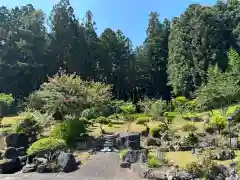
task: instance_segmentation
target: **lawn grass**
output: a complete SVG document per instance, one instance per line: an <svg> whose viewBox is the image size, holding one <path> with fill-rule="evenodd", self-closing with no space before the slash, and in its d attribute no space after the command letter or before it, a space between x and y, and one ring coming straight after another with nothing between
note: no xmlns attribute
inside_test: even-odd
<svg viewBox="0 0 240 180"><path fill-rule="evenodd" d="M130 132L143 132L141 131L145 130L145 126L136 124L135 122L131 122L130 125L130 127L128 123L118 124L112 124L112 126L111 127L107 125L102 125L103 129L108 133L114 133L118 132L120 133L127 132L129 126L130 128ZM90 127L89 130L89 134L93 136L99 136L100 134L100 127L98 123L97 123L93 125L95 126L94 127ZM151 128L153 126L160 124L160 122L154 121L151 122L147 124Z"/></svg>
<svg viewBox="0 0 240 180"><path fill-rule="evenodd" d="M176 152L167 152L165 153L165 157L168 161L172 161L176 162L179 166L181 168L185 168L187 164L194 162L195 162L199 159L198 158L195 154L194 156L191 151L180 151ZM228 165L233 161L231 160L226 160L224 161L214 161L218 164L224 165ZM236 155L236 157L240 155L240 151L235 151Z"/></svg>
<svg viewBox="0 0 240 180"><path fill-rule="evenodd" d="M22 116L13 116L11 117L3 117L1 121L1 124L4 125L14 125L21 120L25 118Z"/></svg>
<svg viewBox="0 0 240 180"><path fill-rule="evenodd" d="M172 126L171 128L175 130L176 134L181 136L182 137L188 135L188 132L186 132L182 131L182 127L187 124L191 124L195 126L197 128L196 132L200 133L204 132L204 122L197 122L187 121L183 119L182 119L181 115L177 115L174 119L171 126Z"/></svg>
<svg viewBox="0 0 240 180"><path fill-rule="evenodd" d="M178 152L166 152L165 157L168 161L172 161L176 162L179 166L181 168L185 168L186 164L193 163L191 162L196 162L197 160L197 156L193 155L191 151L186 151L182 152L180 151Z"/></svg>

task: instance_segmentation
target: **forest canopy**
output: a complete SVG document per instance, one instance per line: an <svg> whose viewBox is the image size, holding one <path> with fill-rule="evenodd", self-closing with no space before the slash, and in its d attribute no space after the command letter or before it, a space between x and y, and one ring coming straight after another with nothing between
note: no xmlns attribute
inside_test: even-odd
<svg viewBox="0 0 240 180"><path fill-rule="evenodd" d="M52 9L50 16L46 17L43 11L34 7L30 4L10 9L4 6L0 7L0 92L13 95L15 99L23 99L39 88L42 83L57 73L59 69L63 69L68 73L74 73L78 75L85 81L92 81L105 83L112 86L112 94L117 99L137 101L143 97L169 99L174 96L184 96L188 98L193 98L197 95L201 96L210 92L210 86L216 89L218 85L224 87L221 78L230 81L225 83L229 87L235 87L239 89L240 59L239 53L240 49L240 0L217 1L212 7L198 4L192 4L178 17L161 21L157 12L150 12L145 41L139 47L133 47L131 40L123 34L121 30L113 30L107 27L99 36L96 32L97 24L90 10L86 12L86 17L81 21L75 16L73 8L68 0L61 0ZM215 75L212 69L216 69ZM205 100L203 104L209 101Z"/></svg>

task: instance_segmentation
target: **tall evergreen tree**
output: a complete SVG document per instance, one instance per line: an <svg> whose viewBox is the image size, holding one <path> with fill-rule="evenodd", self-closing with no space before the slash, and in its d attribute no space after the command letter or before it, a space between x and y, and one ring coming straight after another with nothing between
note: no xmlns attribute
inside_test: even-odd
<svg viewBox="0 0 240 180"><path fill-rule="evenodd" d="M173 89L174 95L179 95L192 96L192 95L196 88L202 84L202 82L206 81L206 72L209 66L212 65L218 64L219 68L224 72L227 68L227 53L229 46L228 41L226 38L226 28L223 22L219 19L214 10L210 7L206 7L196 4L194 4L189 6L189 7L179 18L175 18L172 22L172 29L169 40L169 52L168 71L170 83Z"/></svg>
<svg viewBox="0 0 240 180"><path fill-rule="evenodd" d="M170 98L169 93L169 88L167 85L167 69L166 64L167 66L168 52L168 39L170 31L170 23L166 18L162 24L159 20L159 16L156 12L152 12L149 16L149 22L147 30L147 37L145 41L145 43L147 50L147 55L148 61L151 66L151 91L149 92L151 96L156 97L163 97L164 99L168 99Z"/></svg>

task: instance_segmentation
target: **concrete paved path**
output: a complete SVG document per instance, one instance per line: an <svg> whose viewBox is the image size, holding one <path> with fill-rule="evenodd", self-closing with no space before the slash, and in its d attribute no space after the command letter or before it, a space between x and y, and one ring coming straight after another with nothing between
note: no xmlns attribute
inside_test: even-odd
<svg viewBox="0 0 240 180"><path fill-rule="evenodd" d="M78 170L74 172L66 174L64 173L50 174L28 173L24 174L22 173L18 173L10 175L0 175L0 180L142 180L133 172L132 172L128 169L121 169L119 166L119 155L116 153L96 153L98 154L92 156L85 165L80 165Z"/></svg>

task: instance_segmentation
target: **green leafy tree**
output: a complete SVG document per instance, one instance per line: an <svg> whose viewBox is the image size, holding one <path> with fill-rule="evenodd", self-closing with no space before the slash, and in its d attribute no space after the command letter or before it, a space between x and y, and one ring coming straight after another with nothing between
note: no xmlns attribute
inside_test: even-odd
<svg viewBox="0 0 240 180"><path fill-rule="evenodd" d="M8 94L0 93L0 116L1 118L4 114L4 110L6 111L8 107L10 107L14 100L14 99L11 94Z"/></svg>
<svg viewBox="0 0 240 180"><path fill-rule="evenodd" d="M148 117L139 117L138 119L137 117L136 124L137 124L145 126L146 128L150 128L148 126L149 121L150 123L150 118Z"/></svg>
<svg viewBox="0 0 240 180"><path fill-rule="evenodd" d="M220 134L223 129L227 126L227 122L226 118L220 115L216 115L212 116L210 121L211 125L216 127L219 133Z"/></svg>
<svg viewBox="0 0 240 180"><path fill-rule="evenodd" d="M131 102L127 102L120 106L120 108L123 113L123 117L128 123L128 131L130 131L130 124L134 119L134 117L130 114L134 114L132 113L136 112L136 108L134 104Z"/></svg>
<svg viewBox="0 0 240 180"><path fill-rule="evenodd" d="M169 89L167 83L167 69L168 47L168 39L170 31L170 23L166 18L162 24L159 19L159 15L155 12L151 12L149 16L149 21L147 31L147 37L144 43L146 47L147 57L148 62L151 67L150 75L151 77L151 86L149 90L151 94L152 95L156 97L161 97L165 99L170 99ZM160 81L162 83L157 83Z"/></svg>
<svg viewBox="0 0 240 180"><path fill-rule="evenodd" d="M162 116L165 114L163 113L167 111L167 102L164 100L159 100L155 102L151 105L150 113L153 118L158 121L161 121L166 127L167 128L168 128L168 124L166 119Z"/></svg>
<svg viewBox="0 0 240 180"><path fill-rule="evenodd" d="M169 57L168 64L169 84L172 86L174 95L179 95L187 97L192 97L196 88L206 81L206 76L205 76L209 66L218 64L220 69L224 71L226 70L228 62L226 51L228 50L229 45L228 41L229 37L227 33L229 29L223 21L224 17L218 17L222 15L217 9L210 7L197 4L192 4L187 9L180 17L177 17L172 20L172 30L169 37Z"/></svg>
<svg viewBox="0 0 240 180"><path fill-rule="evenodd" d="M84 81L78 76L74 74L68 75L61 71L52 78L49 78L48 82L41 85L41 89L35 92L35 93L43 103L43 105L40 110L44 112L48 112L49 114L53 114L57 120L62 120L65 115L79 116L83 110L94 107L96 109L101 107L109 102L111 98L111 86L102 83L96 82L88 82ZM28 108L36 108L31 106ZM31 97L30 99L27 101L31 101Z"/></svg>
<svg viewBox="0 0 240 180"><path fill-rule="evenodd" d="M238 77L231 73L225 72L227 73L222 73L221 71L216 68L210 68L208 72L208 82L197 89L196 93L197 99L196 97L196 102L200 110L204 110L218 108L231 104L235 102L239 99L240 90L239 81Z"/></svg>
<svg viewBox="0 0 240 180"><path fill-rule="evenodd" d="M188 100L183 96L180 96L176 97L174 101L177 111L179 111L183 119L183 113L187 110L187 106Z"/></svg>
<svg viewBox="0 0 240 180"><path fill-rule="evenodd" d="M238 53L232 48L231 48L228 53L229 63L229 67L230 71L238 73L240 72L240 57Z"/></svg>

